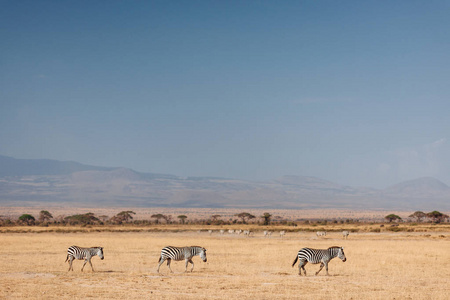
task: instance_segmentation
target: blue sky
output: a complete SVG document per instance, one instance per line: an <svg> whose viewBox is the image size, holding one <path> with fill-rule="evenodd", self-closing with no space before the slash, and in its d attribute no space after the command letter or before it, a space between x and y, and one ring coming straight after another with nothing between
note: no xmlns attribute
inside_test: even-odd
<svg viewBox="0 0 450 300"><path fill-rule="evenodd" d="M259 180L269 180L285 175L315 176L343 184L362 186L381 187L424 176L433 176L450 185L450 17L450 2L446 1L0 1L0 154L20 158L43 158L78 161L86 164L127 167L144 172L168 173L183 176L212 176Z"/></svg>

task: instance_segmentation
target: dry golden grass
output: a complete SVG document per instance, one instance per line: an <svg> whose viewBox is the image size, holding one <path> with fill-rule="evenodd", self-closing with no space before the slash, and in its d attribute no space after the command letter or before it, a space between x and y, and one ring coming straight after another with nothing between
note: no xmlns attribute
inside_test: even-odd
<svg viewBox="0 0 450 300"><path fill-rule="evenodd" d="M282 239L274 233L271 238L264 238L260 230L250 238L226 234L222 236L217 233L198 232L192 227L192 231L142 232L95 232L69 233L44 232L38 233L0 233L0 299L34 298L39 299L150 299L330 299L448 299L450 292L450 240L448 232L388 232L374 233L370 232L352 233L347 241L338 232L330 233L324 238L317 238L313 232L290 232ZM303 247L325 248L336 245L344 246L347 258L345 264L337 258L331 261L329 268L330 276L326 276L324 270L317 276L313 275L320 265L306 265L308 277L298 276L298 268L291 265L299 249ZM174 273L170 274L166 264L161 266L161 274L155 273L161 248L168 245L182 246L189 245L201 245L208 249L208 263L203 263L198 257L194 258L195 267L193 273L184 273L184 262L171 262ZM104 246L105 260L94 257L92 261L96 272L91 271L88 264L81 273L82 261L74 261L74 272L68 272L68 264L64 262L68 247L73 244L81 246Z"/></svg>

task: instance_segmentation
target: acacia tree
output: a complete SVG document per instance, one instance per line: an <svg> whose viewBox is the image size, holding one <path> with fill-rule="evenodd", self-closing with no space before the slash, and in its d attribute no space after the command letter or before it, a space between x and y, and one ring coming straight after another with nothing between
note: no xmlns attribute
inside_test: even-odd
<svg viewBox="0 0 450 300"><path fill-rule="evenodd" d="M79 214L65 217L64 220L66 222L70 224L70 225L81 224L87 225L90 224L96 224L100 222L100 221L96 216L95 218L94 213L88 212L90 213L83 214Z"/></svg>
<svg viewBox="0 0 450 300"><path fill-rule="evenodd" d="M124 222L128 222L128 221L133 219L133 214L137 214L135 212L131 211L123 211L119 213L118 212L117 217L122 219Z"/></svg>
<svg viewBox="0 0 450 300"><path fill-rule="evenodd" d="M424 212L420 211L417 211L415 212L408 217L413 218L414 218L418 221L416 222L421 222L421 221L425 216L426 218L426 214Z"/></svg>
<svg viewBox="0 0 450 300"><path fill-rule="evenodd" d="M245 224L246 224L246 219L247 221L254 218L255 218L255 216L251 214L246 212L244 212L234 215L242 219L242 223Z"/></svg>
<svg viewBox="0 0 450 300"><path fill-rule="evenodd" d="M154 214L150 217L153 218L157 219L156 220L155 223L158 224L159 224L159 223L161 219L165 219L167 222L167 216L166 216L162 214Z"/></svg>
<svg viewBox="0 0 450 300"><path fill-rule="evenodd" d="M262 224L267 225L271 224L270 223L270 220L272 216L270 213L266 212L260 217L264 219L264 223Z"/></svg>
<svg viewBox="0 0 450 300"><path fill-rule="evenodd" d="M185 215L178 215L180 216L176 217L180 219L180 223L185 224L185 219L188 217Z"/></svg>
<svg viewBox="0 0 450 300"><path fill-rule="evenodd" d="M41 210L43 211L40 211L39 218L38 218L40 222L48 221L53 218L52 214L49 212L45 210Z"/></svg>
<svg viewBox="0 0 450 300"><path fill-rule="evenodd" d="M390 222L394 221L395 220L401 220L402 218L397 215L393 214L390 214L386 216L385 215L385 219L389 221Z"/></svg>
<svg viewBox="0 0 450 300"><path fill-rule="evenodd" d="M428 213L427 212L426 216L431 219L435 223L439 223L443 221L444 219L449 218L449 216L438 211L433 211Z"/></svg>
<svg viewBox="0 0 450 300"><path fill-rule="evenodd" d="M24 214L20 216L19 219L20 222L25 223L28 225L33 225L35 223L35 219L32 215L28 214Z"/></svg>
<svg viewBox="0 0 450 300"><path fill-rule="evenodd" d="M219 217L220 219L221 215L216 214L211 216L212 221L217 221Z"/></svg>

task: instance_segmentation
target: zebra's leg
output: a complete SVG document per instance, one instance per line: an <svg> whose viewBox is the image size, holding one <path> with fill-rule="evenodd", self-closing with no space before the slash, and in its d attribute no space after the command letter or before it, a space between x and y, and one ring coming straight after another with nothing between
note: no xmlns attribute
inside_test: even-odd
<svg viewBox="0 0 450 300"><path fill-rule="evenodd" d="M317 275L318 275L320 271L321 271L324 266L324 265L323 261L320 266L320 269L314 274Z"/></svg>
<svg viewBox="0 0 450 300"><path fill-rule="evenodd" d="M305 266L307 263L307 261L304 261L303 265L302 263L302 268L304 272L305 277L306 275L306 271Z"/></svg>
<svg viewBox="0 0 450 300"><path fill-rule="evenodd" d="M71 256L70 255L69 262L69 270L67 271L70 271L72 269L73 272L73 266L72 265L73 261L73 257Z"/></svg>
<svg viewBox="0 0 450 300"><path fill-rule="evenodd" d="M328 269L328 262L325 262L326 275L329 276Z"/></svg>
<svg viewBox="0 0 450 300"><path fill-rule="evenodd" d="M188 267L189 260L187 257L185 260L185 272L187 272L187 265Z"/></svg>
<svg viewBox="0 0 450 300"><path fill-rule="evenodd" d="M189 261L192 265L191 271L189 272L192 272L194 267L194 264L192 259L189 259Z"/></svg>
<svg viewBox="0 0 450 300"><path fill-rule="evenodd" d="M88 261L90 265L93 272L94 272L93 266L90 259Z"/></svg>
<svg viewBox="0 0 450 300"><path fill-rule="evenodd" d="M157 272L159 273L160 266L163 264L166 259L162 257L161 256L158 267L157 268Z"/></svg>
<svg viewBox="0 0 450 300"><path fill-rule="evenodd" d="M167 264L171 273L173 273L173 272L170 265L171 261L171 259L169 258L167 258Z"/></svg>
<svg viewBox="0 0 450 300"><path fill-rule="evenodd" d="M303 260L300 260L299 263L299 273L300 277L302 275L301 272L302 268L304 271L306 277L306 271L304 266L307 264L307 261Z"/></svg>
<svg viewBox="0 0 450 300"><path fill-rule="evenodd" d="M87 258L86 258L82 267L81 271L83 271L84 268L88 260Z"/></svg>
<svg viewBox="0 0 450 300"><path fill-rule="evenodd" d="M303 269L305 277L307 275L306 272L305 266L307 263L306 259L305 261L302 261L302 267L301 268ZM300 271L301 273L301 270Z"/></svg>

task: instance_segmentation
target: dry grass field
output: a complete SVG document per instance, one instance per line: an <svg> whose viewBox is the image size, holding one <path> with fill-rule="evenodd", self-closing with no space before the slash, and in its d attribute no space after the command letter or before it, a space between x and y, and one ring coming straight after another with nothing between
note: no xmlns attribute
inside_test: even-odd
<svg viewBox="0 0 450 300"><path fill-rule="evenodd" d="M180 231L175 228L161 227L161 231L121 232L107 232L91 228L85 232L72 232L66 228L55 232L54 228L18 227L0 233L0 299L195 299L411 299L450 299L450 233L447 225L442 233L425 229L421 232L365 232L351 233L347 241L337 232L329 232L326 237L319 238L311 231L288 232L284 238L280 238L276 230L271 238L264 238L260 230L250 237L226 234L199 232L194 228L190 231ZM325 270L315 277L319 265L306 264L307 276L299 276L297 266L292 269L291 265L299 249L303 247L324 248L335 245L343 246L347 257L347 263L336 258L332 260L329 267L330 276L326 276ZM184 262L172 262L173 275L164 263L161 267L161 274L155 272L161 248L168 245L182 246L189 245L199 245L207 248L208 263L203 263L198 256L194 258L195 267L193 273L184 273ZM104 246L105 260L94 257L92 260L95 272L87 265L81 273L82 261L74 261L74 272L68 272L68 264L64 263L68 247L73 244L81 246Z"/></svg>

